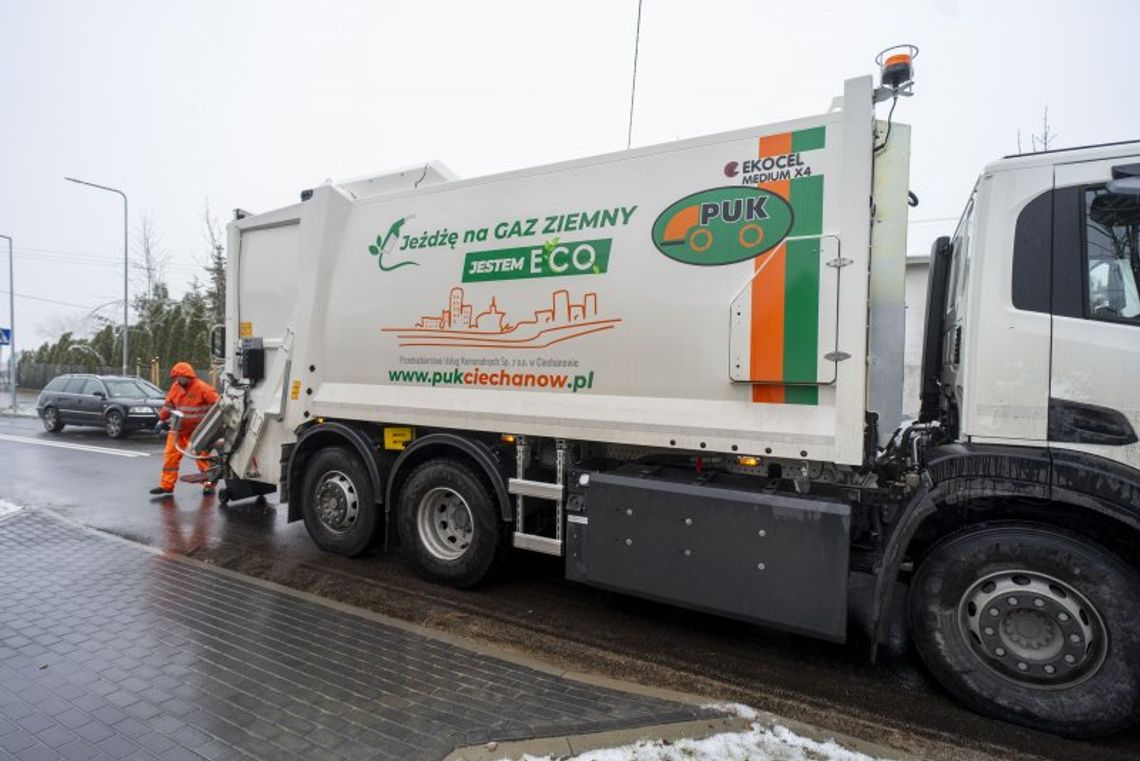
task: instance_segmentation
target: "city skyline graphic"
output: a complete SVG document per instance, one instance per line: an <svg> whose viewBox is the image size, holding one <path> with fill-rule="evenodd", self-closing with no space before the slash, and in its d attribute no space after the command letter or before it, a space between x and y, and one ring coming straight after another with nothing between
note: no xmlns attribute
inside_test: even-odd
<svg viewBox="0 0 1140 761"><path fill-rule="evenodd" d="M622 319L599 317L598 294L592 291L584 293L580 301L572 301L569 290L561 289L551 292L549 308L533 310L530 317L513 323L509 321L507 313L499 307L497 295L491 297L486 308L476 314L474 305L466 301L466 291L457 285L450 289L445 305L439 313L421 316L411 327L383 327L382 332L395 333L401 347L450 347L540 349L580 337L613 329Z"/></svg>

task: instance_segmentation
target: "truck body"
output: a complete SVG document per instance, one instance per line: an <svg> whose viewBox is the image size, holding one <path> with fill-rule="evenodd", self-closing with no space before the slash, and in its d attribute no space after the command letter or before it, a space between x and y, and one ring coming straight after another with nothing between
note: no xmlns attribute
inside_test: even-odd
<svg viewBox="0 0 1140 761"><path fill-rule="evenodd" d="M284 386L297 378L313 394L284 409L286 430L302 423L302 410L316 416L693 450L762 454L852 464L863 462L867 288L854 277L840 288L844 273L867 270L869 225L866 200L871 194L870 95L861 109L479 179L442 181L444 172L409 170L404 177L411 194L363 182L317 188L308 202L243 221L236 227L232 332L275 341L293 333L291 352L268 352L261 413L273 414ZM317 370L283 375L283 357L289 353ZM259 460L268 474L281 441L265 440ZM889 211L905 217L905 186ZM899 282L905 261L896 256Z"/></svg>
<svg viewBox="0 0 1140 761"><path fill-rule="evenodd" d="M468 181L434 163L306 191L298 204L257 216L239 212L229 229L227 323L217 343L230 382L194 444L215 449L230 500L275 490L323 549L349 555L400 545L425 577L457 586L473 586L502 564L508 547L561 556L569 579L836 641L847 639L853 605L875 647L898 579L910 581L911 634L936 678L975 709L1071 735L1112 731L1135 721L1140 698L1140 639L1120 624L1140 608L1136 568L1140 531L1140 318L1137 198L1127 179L1140 174L1140 142L1005 159L984 168L955 235L934 242L927 311L920 420L902 420L904 287L910 146L907 126L875 120L875 104L901 92L854 78L825 114ZM849 600L850 578L859 573L874 577L873 600Z"/></svg>

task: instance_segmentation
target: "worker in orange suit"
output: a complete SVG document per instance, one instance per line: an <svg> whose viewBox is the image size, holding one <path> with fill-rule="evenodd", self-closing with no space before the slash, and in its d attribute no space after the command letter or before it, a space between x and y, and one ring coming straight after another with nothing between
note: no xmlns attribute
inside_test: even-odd
<svg viewBox="0 0 1140 761"><path fill-rule="evenodd" d="M169 419L173 410L182 413L182 423L177 431L170 431L166 441L160 485L150 490L151 495L172 495L176 483L182 454L179 450L186 450L189 446L190 439L196 428L219 397L213 387L197 378L192 367L187 362L179 362L173 366L170 376L175 381L165 398L165 402L159 414L160 420L155 429L156 434L169 429ZM214 494L215 485L208 481L203 484L203 494ZM208 468L207 461L199 458L196 462L199 472L205 472Z"/></svg>

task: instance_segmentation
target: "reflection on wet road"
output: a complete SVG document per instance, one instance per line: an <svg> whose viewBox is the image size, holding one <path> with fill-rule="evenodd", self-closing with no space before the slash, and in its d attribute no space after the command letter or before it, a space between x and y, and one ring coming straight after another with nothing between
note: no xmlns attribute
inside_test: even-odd
<svg viewBox="0 0 1140 761"><path fill-rule="evenodd" d="M164 530L163 551L168 554L183 555L191 555L206 547L211 531L215 506L213 497L205 497L197 508L193 509L188 521L178 508L177 500L171 499L163 500L162 511Z"/></svg>

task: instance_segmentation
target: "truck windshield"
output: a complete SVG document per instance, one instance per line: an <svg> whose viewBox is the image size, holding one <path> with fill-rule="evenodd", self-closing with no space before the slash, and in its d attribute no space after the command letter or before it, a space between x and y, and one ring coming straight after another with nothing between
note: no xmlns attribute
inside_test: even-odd
<svg viewBox="0 0 1140 761"><path fill-rule="evenodd" d="M1086 190L1086 233L1088 309L1091 317L1140 323L1140 252L1138 237L1140 229L1140 201L1131 197L1111 194L1104 187Z"/></svg>

